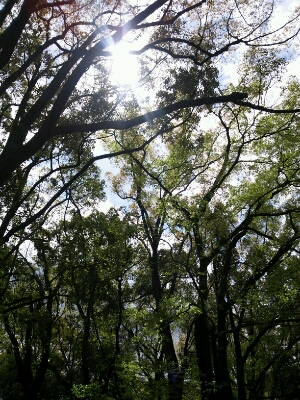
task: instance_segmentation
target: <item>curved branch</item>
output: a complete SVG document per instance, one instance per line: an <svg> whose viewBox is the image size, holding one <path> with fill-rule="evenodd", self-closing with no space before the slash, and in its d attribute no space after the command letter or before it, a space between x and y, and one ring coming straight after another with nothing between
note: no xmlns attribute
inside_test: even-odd
<svg viewBox="0 0 300 400"><path fill-rule="evenodd" d="M63 135L78 132L87 132L101 130L105 129L126 130L144 123L153 121L154 120L165 116L170 113L187 108L196 107L207 105L230 102L237 103L241 99L246 98L248 94L235 92L229 95L193 99L191 100L182 100L156 110L149 112L137 117L128 120L102 121L97 123L83 124L76 124L60 126L53 129L51 137ZM27 143L30 147L34 141L34 137L33 139Z"/></svg>

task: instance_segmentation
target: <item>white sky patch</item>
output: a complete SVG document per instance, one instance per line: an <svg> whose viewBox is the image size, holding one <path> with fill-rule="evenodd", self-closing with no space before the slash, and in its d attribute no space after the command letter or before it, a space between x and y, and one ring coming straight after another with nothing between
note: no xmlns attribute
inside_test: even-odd
<svg viewBox="0 0 300 400"><path fill-rule="evenodd" d="M101 174L102 178L104 178L106 173L108 172L113 174L117 174L119 171L119 169L113 161L109 158L104 158L96 162L96 164L101 170ZM96 141L95 147L94 150L94 156L105 155L103 154L108 154L110 153L103 145L100 141Z"/></svg>
<svg viewBox="0 0 300 400"><path fill-rule="evenodd" d="M298 58L291 62L290 63L288 67L288 73L291 77L292 75L297 77L300 78L300 59L298 56Z"/></svg>
<svg viewBox="0 0 300 400"><path fill-rule="evenodd" d="M299 0L284 0L276 3L276 7L273 12L273 15L271 19L271 29L275 30L276 29L280 28L288 19L288 17L291 17L292 12L298 7L299 10Z"/></svg>
<svg viewBox="0 0 300 400"><path fill-rule="evenodd" d="M223 69L221 65L220 68L220 74L221 82L222 86L226 86L231 83L232 84L235 86L238 85L239 76L238 73L238 65L233 63L228 63Z"/></svg>
<svg viewBox="0 0 300 400"><path fill-rule="evenodd" d="M100 203L96 205L97 210L101 212L106 213L108 212L110 208L115 207L115 206L111 201L109 196L105 201L99 202Z"/></svg>

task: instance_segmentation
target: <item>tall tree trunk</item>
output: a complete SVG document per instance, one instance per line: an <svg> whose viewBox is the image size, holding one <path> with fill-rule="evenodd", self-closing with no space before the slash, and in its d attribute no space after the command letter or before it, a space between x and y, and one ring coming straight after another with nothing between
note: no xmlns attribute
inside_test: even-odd
<svg viewBox="0 0 300 400"><path fill-rule="evenodd" d="M244 363L242 355L241 345L240 341L239 330L234 330L233 335L235 351L236 366L237 374L238 397L239 400L245 400L247 399L246 394L246 390L244 376ZM232 310L230 307L229 311L229 315L230 319L231 329L235 329L234 319L233 318ZM240 315L238 323L240 325L242 322L244 313L243 309Z"/></svg>
<svg viewBox="0 0 300 400"><path fill-rule="evenodd" d="M201 315L196 315L194 320L195 334L195 342L197 358L197 364L200 372L201 390L201 400L215 400L213 380L212 362L210 341L209 332L206 313L199 314Z"/></svg>
<svg viewBox="0 0 300 400"><path fill-rule="evenodd" d="M201 394L201 400L215 400L215 388L212 364L211 342L210 337L210 332L206 310L206 305L208 297L208 291L207 270L210 260L204 256L204 252L202 239L199 233L199 221L194 221L194 225L193 230L197 254L200 263L199 270L199 293L201 314L196 315L194 319L195 335L195 343L197 358L197 364L199 369L201 386L200 392Z"/></svg>
<svg viewBox="0 0 300 400"><path fill-rule="evenodd" d="M163 338L162 352L163 352L167 365L168 378L169 400L182 400L183 390L183 374L180 369L174 345L170 324L168 321L162 321L161 326L161 331ZM152 271L152 281L153 293L155 298L157 311L159 311L161 305L162 297L163 299L162 292L163 291L160 280L158 263L158 242L154 242L156 246L152 246L152 256L150 260L151 267Z"/></svg>
<svg viewBox="0 0 300 400"><path fill-rule="evenodd" d="M219 335L217 341L217 348L216 352L217 354L216 377L216 400L222 400L224 399L229 400L234 400L233 395L231 387L230 378L228 368L227 351L227 347L228 343L226 335ZM217 314L218 322L218 332L224 332L226 329L227 303L223 300L218 306L218 316Z"/></svg>

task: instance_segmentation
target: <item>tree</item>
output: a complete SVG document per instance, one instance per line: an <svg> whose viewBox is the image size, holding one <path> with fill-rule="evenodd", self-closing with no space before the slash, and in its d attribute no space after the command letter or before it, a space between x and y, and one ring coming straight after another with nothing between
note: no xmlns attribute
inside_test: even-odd
<svg viewBox="0 0 300 400"><path fill-rule="evenodd" d="M297 399L299 387L291 386L298 366L299 312L297 308L299 220L298 192L299 180L297 134L299 126L299 83L295 78L285 79L289 48L294 48L298 35L299 9L293 10L279 28L274 18L278 4L266 2L257 5L247 1L177 1L157 0L142 6L128 2L7 0L0 2L1 128L0 180L1 188L1 346L3 398L15 398L23 390L23 398L78 398L89 397L183 399L191 396L203 399L284 397ZM124 43L126 37L137 46L130 53L140 59L140 84L145 92L115 85L110 78L112 45ZM114 191L130 203L128 210L110 211L105 215L94 211L104 197L104 184L97 161L114 157L121 173L112 179ZM240 68L234 83L225 83L224 74L232 61L232 54ZM210 123L209 129L203 122L205 117Z"/></svg>

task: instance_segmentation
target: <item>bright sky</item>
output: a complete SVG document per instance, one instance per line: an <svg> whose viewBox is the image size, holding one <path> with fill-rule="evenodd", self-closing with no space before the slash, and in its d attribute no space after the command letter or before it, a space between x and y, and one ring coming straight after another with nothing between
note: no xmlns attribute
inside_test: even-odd
<svg viewBox="0 0 300 400"><path fill-rule="evenodd" d="M129 51L132 49L130 43L123 41L117 45L111 46L109 50L113 52L113 62L112 69L111 80L113 84L125 85L129 85L135 87L138 81L138 62L137 57L129 54Z"/></svg>

